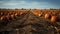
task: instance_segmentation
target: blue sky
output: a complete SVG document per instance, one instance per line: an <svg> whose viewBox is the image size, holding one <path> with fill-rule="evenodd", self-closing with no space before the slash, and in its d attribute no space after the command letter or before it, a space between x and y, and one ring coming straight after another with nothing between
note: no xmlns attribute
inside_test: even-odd
<svg viewBox="0 0 60 34"><path fill-rule="evenodd" d="M47 8L45 9L53 8L57 8L55 9L60 8L60 0L0 0L0 8L13 8L13 9L17 8L21 9L22 8L31 9L29 8L33 9L35 8L38 9L43 9Z"/></svg>

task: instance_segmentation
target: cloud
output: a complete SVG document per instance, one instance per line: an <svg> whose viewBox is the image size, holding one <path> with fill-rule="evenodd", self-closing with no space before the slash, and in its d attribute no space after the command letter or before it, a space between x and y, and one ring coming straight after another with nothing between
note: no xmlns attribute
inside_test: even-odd
<svg viewBox="0 0 60 34"><path fill-rule="evenodd" d="M48 3L46 2L41 3L43 2L37 2L35 1L33 2L29 3L31 2L27 2L23 5L19 5L21 6L20 9L21 7L26 8L30 8L34 9L34 8L38 9L46 6L44 5Z"/></svg>
<svg viewBox="0 0 60 34"><path fill-rule="evenodd" d="M7 6L10 8L32 8L32 9L37 8L42 8L43 6L46 7L44 5L48 3L44 2L35 2L37 1L32 2L22 1L11 1L7 2L2 5ZM12 7L12 6L13 6L14 7Z"/></svg>
<svg viewBox="0 0 60 34"><path fill-rule="evenodd" d="M24 8L29 9L30 8L34 9L34 8L38 9L45 8L52 8L50 7L54 8L58 8L59 7L55 6L48 2L43 2L31 1L33 2L25 1L20 0L22 1L13 0L9 0L11 1L5 2L0 1L1 6L0 7L4 6L6 8Z"/></svg>
<svg viewBox="0 0 60 34"><path fill-rule="evenodd" d="M25 1L20 1L16 2L18 5L26 5L28 3Z"/></svg>
<svg viewBox="0 0 60 34"><path fill-rule="evenodd" d="M14 1L16 2L10 1L12 2L3 2L5 3L1 2L0 3L0 4L7 6L13 6L25 4L27 3L24 1ZM4 4L2 4L2 3L3 3Z"/></svg>
<svg viewBox="0 0 60 34"><path fill-rule="evenodd" d="M18 4L16 3L6 3L2 5L11 6L16 6Z"/></svg>
<svg viewBox="0 0 60 34"><path fill-rule="evenodd" d="M0 0L0 4L3 4L5 2L1 1Z"/></svg>

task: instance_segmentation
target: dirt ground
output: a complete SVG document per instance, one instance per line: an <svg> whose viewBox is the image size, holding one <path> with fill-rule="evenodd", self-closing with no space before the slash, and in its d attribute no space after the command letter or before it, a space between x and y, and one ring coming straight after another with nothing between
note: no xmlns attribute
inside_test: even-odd
<svg viewBox="0 0 60 34"><path fill-rule="evenodd" d="M60 30L60 25L56 24L51 24L50 21L47 20L42 17L37 16L30 11L29 11L25 14L23 14L19 17L13 20L8 22L5 26L1 27L0 30L1 31L0 34L60 34L58 30L56 29L59 28ZM59 21L59 23L60 23L60 22Z"/></svg>

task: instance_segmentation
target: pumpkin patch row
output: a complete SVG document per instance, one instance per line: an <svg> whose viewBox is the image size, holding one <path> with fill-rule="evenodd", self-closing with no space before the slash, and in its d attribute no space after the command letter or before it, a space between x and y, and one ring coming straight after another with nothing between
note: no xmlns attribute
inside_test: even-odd
<svg viewBox="0 0 60 34"><path fill-rule="evenodd" d="M1 11L0 14L0 22L4 22L15 19L22 15L23 14L27 13L28 10L8 10L10 11L7 10L3 11L5 10L0 10Z"/></svg>
<svg viewBox="0 0 60 34"><path fill-rule="evenodd" d="M51 23L53 23L57 22L58 18L58 16L53 16L52 14L52 16L49 14L45 14L45 19L50 19Z"/></svg>
<svg viewBox="0 0 60 34"><path fill-rule="evenodd" d="M40 17L42 17L46 19L50 20L51 23L54 23L60 20L59 16L60 18L60 10L32 10L32 13Z"/></svg>

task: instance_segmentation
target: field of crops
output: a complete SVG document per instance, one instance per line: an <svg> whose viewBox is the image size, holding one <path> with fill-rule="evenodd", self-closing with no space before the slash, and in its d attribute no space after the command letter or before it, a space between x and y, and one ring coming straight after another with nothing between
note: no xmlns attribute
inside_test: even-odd
<svg viewBox="0 0 60 34"><path fill-rule="evenodd" d="M60 34L60 10L2 10L4 9L0 10L0 34Z"/></svg>

